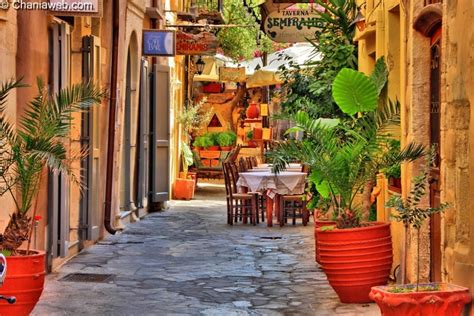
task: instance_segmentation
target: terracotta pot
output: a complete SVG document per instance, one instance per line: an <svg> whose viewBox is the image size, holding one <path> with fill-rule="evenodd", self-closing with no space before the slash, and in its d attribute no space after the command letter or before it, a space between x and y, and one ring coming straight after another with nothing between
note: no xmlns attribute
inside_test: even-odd
<svg viewBox="0 0 474 316"><path fill-rule="evenodd" d="M371 302L369 295L372 286L383 285L387 283L393 260L391 239L390 232L390 224L382 223L370 223L369 226L349 229L343 229L323 230L320 228L316 228L316 238L318 242L317 246L319 253L320 264L327 275L329 282L336 292L343 303L366 303Z"/></svg>
<svg viewBox="0 0 474 316"><path fill-rule="evenodd" d="M234 146L220 146L220 150L223 151L231 151L233 147Z"/></svg>
<svg viewBox="0 0 474 316"><path fill-rule="evenodd" d="M188 179L189 177L194 180L194 192L197 188L197 174L198 173L194 172L189 171L188 174Z"/></svg>
<svg viewBox="0 0 474 316"><path fill-rule="evenodd" d="M246 112L246 117L250 119L255 119L259 117L260 113L256 103L251 103L247 109Z"/></svg>
<svg viewBox="0 0 474 316"><path fill-rule="evenodd" d="M212 151L219 151L219 146L211 146L207 148L207 150Z"/></svg>
<svg viewBox="0 0 474 316"><path fill-rule="evenodd" d="M336 222L334 221L322 220L317 219L315 215L314 219L315 225L314 224L314 229L315 249L315 259L319 264L320 260L318 246L317 233L316 233L318 228L320 228L324 226L329 226L336 225Z"/></svg>
<svg viewBox="0 0 474 316"><path fill-rule="evenodd" d="M7 257L7 271L6 278L3 285L0 289L1 294L5 296L12 296L16 297L16 303L11 305L4 301L0 301L0 315L29 315L32 311L37 303L43 291L45 274L45 251L32 251L33 254L26 256L13 256Z"/></svg>
<svg viewBox="0 0 474 316"><path fill-rule="evenodd" d="M389 286L379 286L373 287L370 293L370 297L376 302L384 316L401 316L399 315L410 316L426 315L435 316L460 316L465 305L471 301L471 296L467 288L455 285L440 283L440 290L436 291L415 292L405 293L393 293L388 291ZM404 287L412 287L415 285L406 285Z"/></svg>
<svg viewBox="0 0 474 316"><path fill-rule="evenodd" d="M194 191L195 181L192 179L185 179L177 178L173 186L174 198L178 200L191 200L194 196Z"/></svg>

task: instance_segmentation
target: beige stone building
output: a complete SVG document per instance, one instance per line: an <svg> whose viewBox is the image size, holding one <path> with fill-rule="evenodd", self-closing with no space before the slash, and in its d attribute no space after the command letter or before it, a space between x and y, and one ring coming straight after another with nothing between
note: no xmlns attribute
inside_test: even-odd
<svg viewBox="0 0 474 316"><path fill-rule="evenodd" d="M32 86L13 92L8 101L8 112L13 117L20 115L25 105L36 93L35 84L37 77L41 77L53 91L87 80L92 80L109 91L109 97L99 106L75 116L70 137L67 141L71 148L89 147L89 156L82 161L76 161L75 165L84 178L86 189L83 194L63 176L50 174L43 179L37 209L42 218L36 234L36 248L48 251L48 268L53 269L82 249L102 238L110 231L121 229L129 222L137 220L150 209L160 207L169 199L170 183L177 168L170 163L176 161L179 132L174 126L175 114L183 104L184 90L181 84L185 75L183 57L142 57L142 34L144 29L165 29L165 23L174 23L177 11L185 9L186 1L170 0L101 0L95 13L86 13L33 10L0 9L0 80L23 77L23 81ZM7 197L1 197L3 207L0 213L0 228L5 227L14 205Z"/></svg>
<svg viewBox="0 0 474 316"><path fill-rule="evenodd" d="M439 149L437 162L433 172L433 180L430 184L430 193L424 203L433 207L447 201L451 207L441 215L433 216L422 230L421 247L422 276L425 280L449 282L473 288L474 284L474 244L470 237L474 230L474 218L469 210L474 206L473 191L474 140L473 115L471 104L473 100L474 82L471 74L474 70L472 62L473 55L472 46L474 31L470 24L474 14L474 2L466 0L443 1L439 0L405 1L394 0L374 1L369 0L363 8L367 26L363 32L358 32L355 39L359 44L360 69L370 72L377 57L385 56L390 70L388 89L389 96L400 100L402 107L400 134L402 145L413 140L427 145L436 144ZM390 211L383 206L389 195L398 193L389 190L386 179L380 177L377 184L384 189L378 200L378 219L389 220ZM402 167L402 195L408 191L412 176L419 172L419 165L411 165ZM400 264L402 229L396 223L393 228L395 265ZM408 278L413 281L415 270L415 236L413 231L410 235Z"/></svg>

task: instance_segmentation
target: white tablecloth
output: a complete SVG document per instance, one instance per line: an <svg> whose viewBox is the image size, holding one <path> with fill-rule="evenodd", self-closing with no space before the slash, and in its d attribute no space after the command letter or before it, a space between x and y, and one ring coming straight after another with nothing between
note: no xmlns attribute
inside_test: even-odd
<svg viewBox="0 0 474 316"><path fill-rule="evenodd" d="M306 179L307 174L302 172L290 172L286 171L276 174L266 171L263 172L243 172L239 173L239 178L236 184L240 187L246 187L252 192L262 192L267 191L267 195L272 199L276 194L285 195L304 194Z"/></svg>

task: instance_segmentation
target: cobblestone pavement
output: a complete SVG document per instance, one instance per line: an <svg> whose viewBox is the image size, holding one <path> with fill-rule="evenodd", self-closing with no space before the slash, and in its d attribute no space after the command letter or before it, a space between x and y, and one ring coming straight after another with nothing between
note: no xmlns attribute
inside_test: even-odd
<svg viewBox="0 0 474 316"><path fill-rule="evenodd" d="M215 185L205 185L197 199L189 202L174 202L168 211L149 215L139 222L130 225L120 234L109 237L81 253L55 273L48 276L45 290L34 312L35 315L220 315L379 315L378 309L374 304L362 305L346 305L340 303L322 271L315 265L312 234L313 227L293 226L266 228L264 223L256 227L239 225L231 227L226 225L225 206L222 188ZM113 274L111 280L105 283L75 282L60 280L70 273L88 273Z"/></svg>

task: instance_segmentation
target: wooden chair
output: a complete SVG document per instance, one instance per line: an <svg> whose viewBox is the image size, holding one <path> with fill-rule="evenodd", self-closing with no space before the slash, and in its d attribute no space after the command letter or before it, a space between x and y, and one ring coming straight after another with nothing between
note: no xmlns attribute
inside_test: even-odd
<svg viewBox="0 0 474 316"><path fill-rule="evenodd" d="M246 157L245 159L248 169L252 169L254 167L252 161L251 157Z"/></svg>
<svg viewBox="0 0 474 316"><path fill-rule="evenodd" d="M250 159L252 167L257 167L258 165L258 161L256 157L255 156L251 156Z"/></svg>
<svg viewBox="0 0 474 316"><path fill-rule="evenodd" d="M247 162L245 158L241 157L239 160L239 166L238 171L241 172L247 172L249 168Z"/></svg>
<svg viewBox="0 0 474 316"><path fill-rule="evenodd" d="M246 224L249 219L251 224L256 225L257 221L256 215L257 209L256 200L254 194L246 193L238 193L236 182L237 182L237 168L235 164L229 162L223 164L223 169L226 189L227 211L228 224L231 225L239 220Z"/></svg>
<svg viewBox="0 0 474 316"><path fill-rule="evenodd" d="M304 226L306 226L309 221L309 212L307 208L307 198L306 194L300 194L298 195L284 195L280 196L280 226L282 226L288 222L288 218L292 220L292 224L295 225L297 218L301 218ZM304 164L303 163L302 172L309 174L310 170L308 165Z"/></svg>

